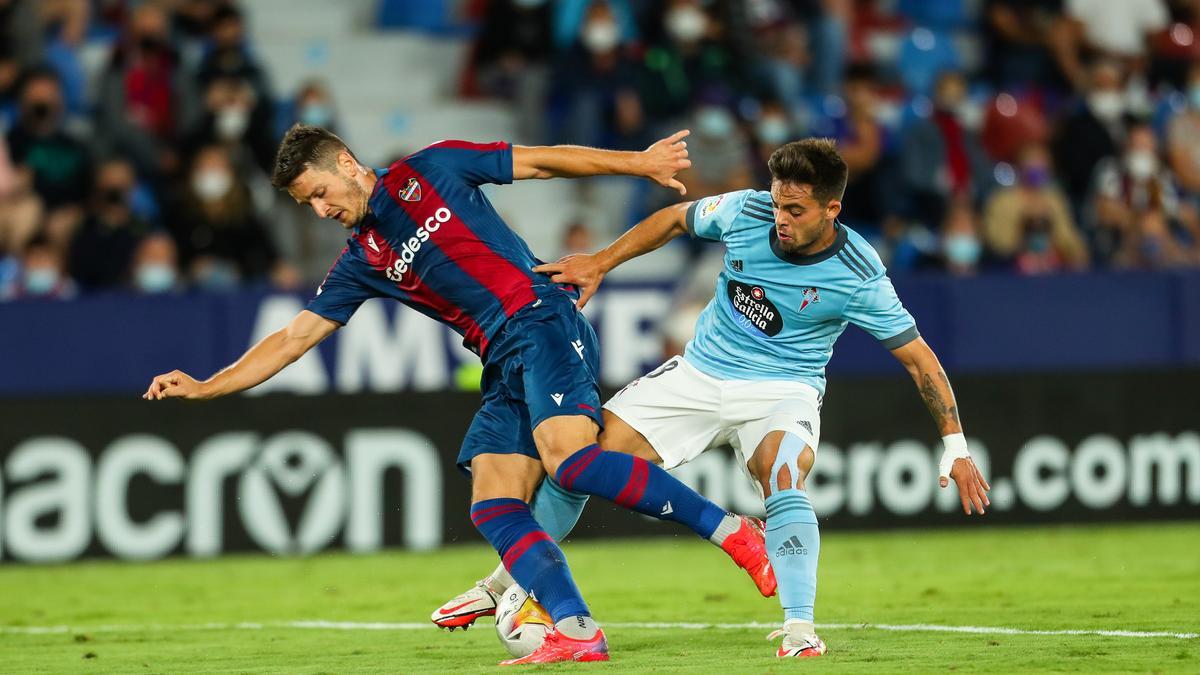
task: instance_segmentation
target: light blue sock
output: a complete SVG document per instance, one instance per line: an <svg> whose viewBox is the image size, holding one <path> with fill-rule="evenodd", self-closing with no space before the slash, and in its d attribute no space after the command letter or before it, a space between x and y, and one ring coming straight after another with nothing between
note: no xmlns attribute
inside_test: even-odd
<svg viewBox="0 0 1200 675"><path fill-rule="evenodd" d="M817 519L806 493L802 490L787 489L776 492L766 499L766 544L778 582L778 594L785 613L785 619L798 619L813 622L820 540Z"/></svg>
<svg viewBox="0 0 1200 675"><path fill-rule="evenodd" d="M588 499L588 495L566 490L551 478L547 476L537 491L532 503L532 512L536 522L556 541L560 541L568 535L576 524L582 513Z"/></svg>

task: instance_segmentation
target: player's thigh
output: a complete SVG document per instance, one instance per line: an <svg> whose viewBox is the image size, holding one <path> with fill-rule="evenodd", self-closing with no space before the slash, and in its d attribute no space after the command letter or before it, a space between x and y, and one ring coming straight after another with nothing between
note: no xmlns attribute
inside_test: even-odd
<svg viewBox="0 0 1200 675"><path fill-rule="evenodd" d="M649 373L629 384L605 403L605 412L622 420L623 426L615 430L611 441L606 438L604 448L630 452L616 445L624 438L635 445L644 442L643 452L652 449L657 459L638 453L632 453L659 462L669 469L691 460L710 447L722 428L719 381L699 371L682 357L676 356Z"/></svg>
<svg viewBox="0 0 1200 675"><path fill-rule="evenodd" d="M595 443L602 424L598 377L597 341L593 329L570 302L549 302L519 320L521 377L519 383L513 383L514 390L518 388L527 410L536 447L548 472L554 473L561 462L582 448Z"/></svg>
<svg viewBox="0 0 1200 675"><path fill-rule="evenodd" d="M657 453L651 443L639 432L616 414L606 408L603 412L604 428L599 437L600 444L604 449L633 455L657 464L663 464L662 457Z"/></svg>
<svg viewBox="0 0 1200 675"><path fill-rule="evenodd" d="M519 499L527 503L531 501L535 490L544 475L540 460L519 454L482 453L474 457L471 464L472 474L472 502L476 503L484 500L500 498L512 498Z"/></svg>
<svg viewBox="0 0 1200 675"><path fill-rule="evenodd" d="M730 394L739 402L732 407L741 407L741 415L758 415L739 424L736 431L738 452L748 471L767 496L779 489L802 488L814 462L820 436L819 402L815 390L792 383L775 383L765 382L752 386L739 385L739 391ZM762 397L758 400L747 401L754 397Z"/></svg>
<svg viewBox="0 0 1200 675"><path fill-rule="evenodd" d="M524 402L514 396L505 380L520 379L517 375L505 374L507 369L490 365L485 369L482 383L483 399L465 434L457 461L458 468L474 478L475 458L487 454L508 454L521 456L540 464L540 457L533 439L531 425Z"/></svg>

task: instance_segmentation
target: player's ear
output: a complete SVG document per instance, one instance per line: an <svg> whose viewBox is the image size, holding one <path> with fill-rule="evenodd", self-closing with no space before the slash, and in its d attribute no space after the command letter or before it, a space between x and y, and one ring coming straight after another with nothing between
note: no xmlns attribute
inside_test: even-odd
<svg viewBox="0 0 1200 675"><path fill-rule="evenodd" d="M830 200L826 206L826 218L830 220L836 219L839 214L842 207L840 200Z"/></svg>
<svg viewBox="0 0 1200 675"><path fill-rule="evenodd" d="M337 155L336 162L340 169L347 175L352 176L358 172L359 164L355 158L351 154L348 149L343 148Z"/></svg>

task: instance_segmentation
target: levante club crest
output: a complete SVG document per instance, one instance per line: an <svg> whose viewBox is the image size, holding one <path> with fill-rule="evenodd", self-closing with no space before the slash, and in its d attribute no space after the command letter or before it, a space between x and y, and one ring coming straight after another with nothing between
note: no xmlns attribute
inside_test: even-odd
<svg viewBox="0 0 1200 675"><path fill-rule="evenodd" d="M421 188L420 184L416 178L409 178L405 187L399 191L399 198L408 202L415 202L420 200L422 196Z"/></svg>

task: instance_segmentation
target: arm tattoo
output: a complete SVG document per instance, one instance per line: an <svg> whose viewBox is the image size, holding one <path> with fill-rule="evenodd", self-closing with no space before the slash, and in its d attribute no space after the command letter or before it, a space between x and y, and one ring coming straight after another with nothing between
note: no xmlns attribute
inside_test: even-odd
<svg viewBox="0 0 1200 675"><path fill-rule="evenodd" d="M939 369L940 383L936 383L929 373L923 373L919 389L925 403L939 429L945 429L948 421L959 425L958 410L954 403L949 382L945 372ZM943 391L950 395L948 401Z"/></svg>

